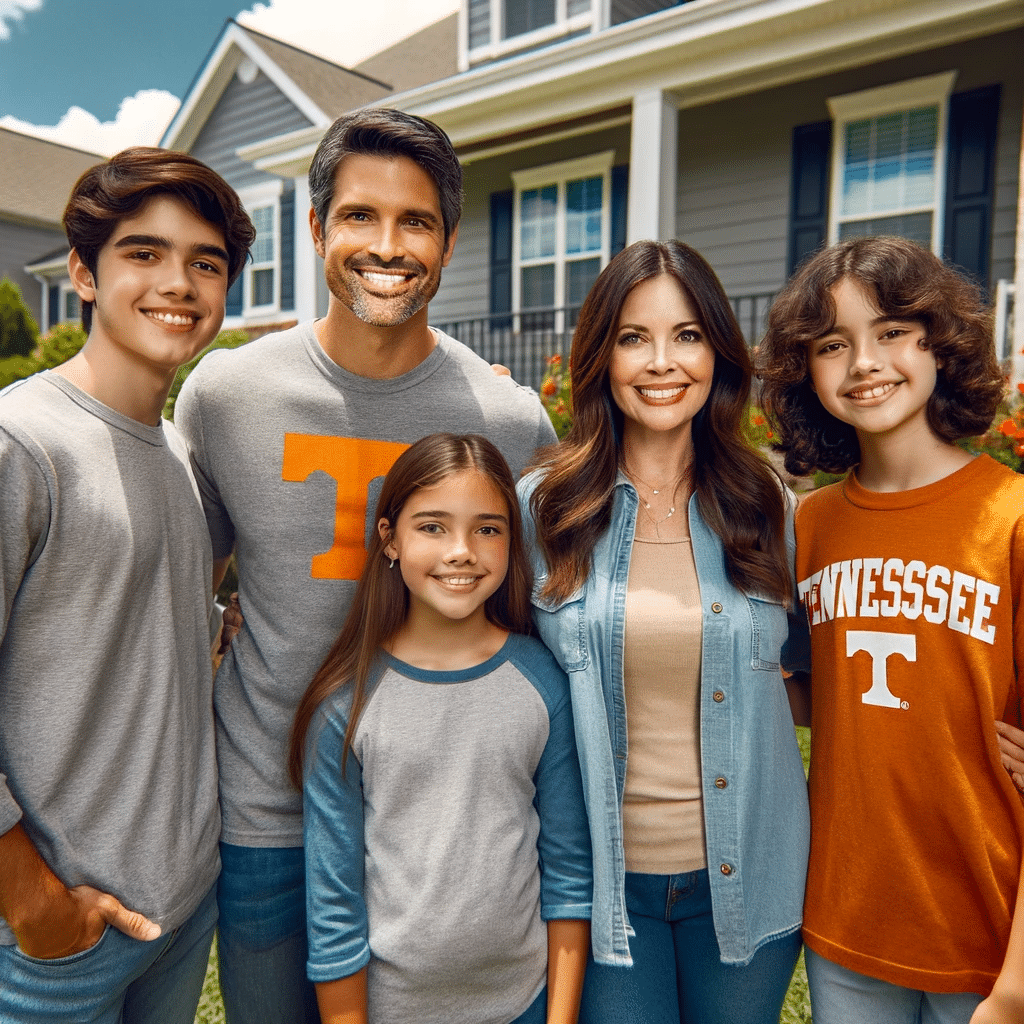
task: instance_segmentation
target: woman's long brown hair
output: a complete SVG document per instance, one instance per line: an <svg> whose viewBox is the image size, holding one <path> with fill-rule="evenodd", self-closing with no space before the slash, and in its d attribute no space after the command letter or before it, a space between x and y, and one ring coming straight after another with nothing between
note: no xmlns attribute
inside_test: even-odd
<svg viewBox="0 0 1024 1024"><path fill-rule="evenodd" d="M785 498L778 478L765 459L745 441L740 422L748 399L752 371L748 351L728 300L715 273L698 252L682 242L639 241L616 255L603 270L582 306L571 347L573 426L559 446L543 451L539 465L545 472L530 501L538 539L550 571L541 596L550 600L564 600L583 586L589 574L594 546L609 525L622 436L623 416L611 397L608 376L621 310L630 291L642 282L662 274L672 275L693 302L708 340L716 352L711 392L693 421L694 481L700 515L723 542L727 572L733 584L743 592L769 594L788 604L792 586L784 536Z"/></svg>
<svg viewBox="0 0 1024 1024"><path fill-rule="evenodd" d="M302 787L305 739L318 706L341 687L352 683L353 690L342 761L345 765L373 675L379 670L381 650L406 620L409 594L399 571L389 570L384 550L388 542L374 528L365 565L349 612L337 639L300 701L291 733L288 771L295 786ZM488 621L512 632L528 634L532 631L530 604L532 573L524 546L514 478L500 451L482 436L439 433L420 439L400 456L386 476L377 505L374 522L385 519L393 529L406 502L418 489L434 486L452 474L474 469L485 477L499 490L508 508L510 534L508 571L503 582L484 604Z"/></svg>

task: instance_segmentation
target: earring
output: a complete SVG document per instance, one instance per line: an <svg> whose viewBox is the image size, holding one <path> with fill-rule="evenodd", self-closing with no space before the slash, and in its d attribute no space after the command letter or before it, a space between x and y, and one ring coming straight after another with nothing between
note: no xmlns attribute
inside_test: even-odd
<svg viewBox="0 0 1024 1024"><path fill-rule="evenodd" d="M395 559L391 558L389 566L389 569L393 569L395 564Z"/></svg>

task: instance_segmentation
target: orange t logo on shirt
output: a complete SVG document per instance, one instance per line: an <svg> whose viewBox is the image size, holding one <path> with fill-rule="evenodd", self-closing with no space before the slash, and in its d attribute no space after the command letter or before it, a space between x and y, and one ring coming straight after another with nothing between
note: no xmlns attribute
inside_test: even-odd
<svg viewBox="0 0 1024 1024"><path fill-rule="evenodd" d="M282 480L303 483L314 471L324 471L336 481L337 491L333 544L328 551L312 556L310 573L312 578L358 580L365 563L366 553L364 537L368 487L371 481L386 474L402 452L411 446L405 443L327 436L285 433Z"/></svg>

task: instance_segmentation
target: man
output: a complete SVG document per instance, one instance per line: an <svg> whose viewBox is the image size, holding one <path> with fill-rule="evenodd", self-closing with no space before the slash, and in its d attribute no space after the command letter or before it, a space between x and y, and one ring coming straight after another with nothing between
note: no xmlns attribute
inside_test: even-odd
<svg viewBox="0 0 1024 1024"><path fill-rule="evenodd" d="M301 796L289 783L286 765L288 739L297 703L340 629L365 558L365 538L381 478L402 451L420 437L440 430L483 433L499 446L518 475L538 447L556 439L537 397L491 369L468 349L428 326L427 309L456 241L462 196L461 167L446 135L430 122L395 110L371 109L341 117L324 136L310 170L311 230L331 294L327 317L205 359L190 377L177 402L176 417L191 446L219 566L236 551L243 626L217 676L216 696L223 830L219 946L222 991L230 1024L319 1021L312 986L307 982Z"/></svg>
<svg viewBox="0 0 1024 1024"><path fill-rule="evenodd" d="M255 235L250 221L227 182L190 156L143 148L125 151L85 173L73 189L63 220L70 244L69 274L82 302L87 341L80 353L62 366L15 384L0 395L0 872L0 1021L191 1024L199 1000L216 918L219 825L208 637L210 547L185 445L160 415L177 369L212 341L222 323L227 287L240 271Z"/></svg>

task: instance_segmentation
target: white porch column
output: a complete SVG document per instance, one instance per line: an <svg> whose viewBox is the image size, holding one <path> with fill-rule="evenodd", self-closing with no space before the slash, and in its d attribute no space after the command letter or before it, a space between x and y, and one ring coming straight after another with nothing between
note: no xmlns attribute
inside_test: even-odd
<svg viewBox="0 0 1024 1024"><path fill-rule="evenodd" d="M295 201L294 205L295 227L294 235L295 315L300 322L312 319L316 316L317 279L318 273L317 261L309 226L310 197L307 176L303 174L295 178Z"/></svg>
<svg viewBox="0 0 1024 1024"><path fill-rule="evenodd" d="M674 237L676 232L676 213L678 112L674 99L662 89L649 89L636 94L633 99L627 225L627 244L642 239L666 239Z"/></svg>
<svg viewBox="0 0 1024 1024"><path fill-rule="evenodd" d="M1013 346L1012 361L1011 385L1024 381L1024 129L1022 129L1020 160L1020 170L1016 224L1015 266L1014 273L1015 290L1013 307L1014 313L1014 326L1009 340Z"/></svg>

